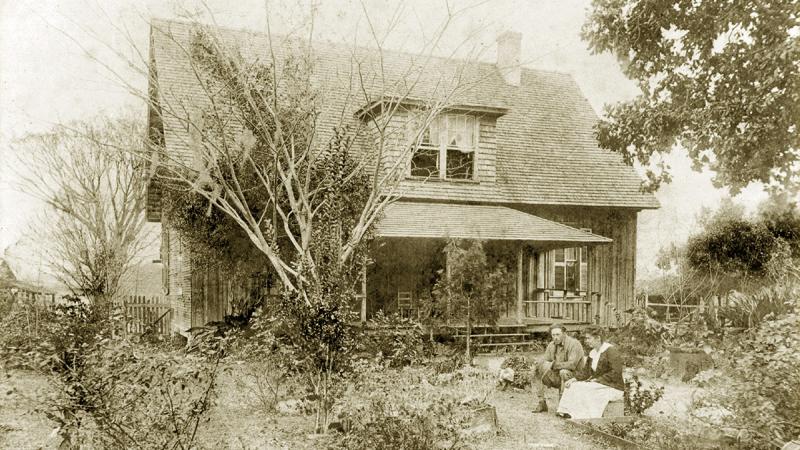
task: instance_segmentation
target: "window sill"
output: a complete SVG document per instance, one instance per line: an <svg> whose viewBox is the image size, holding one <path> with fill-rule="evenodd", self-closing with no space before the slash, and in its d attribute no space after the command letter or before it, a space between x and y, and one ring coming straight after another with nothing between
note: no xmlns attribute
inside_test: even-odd
<svg viewBox="0 0 800 450"><path fill-rule="evenodd" d="M480 184L480 181L476 179L443 179L436 177L407 176L405 178L406 181L421 181L442 183L465 184L471 184L475 185Z"/></svg>

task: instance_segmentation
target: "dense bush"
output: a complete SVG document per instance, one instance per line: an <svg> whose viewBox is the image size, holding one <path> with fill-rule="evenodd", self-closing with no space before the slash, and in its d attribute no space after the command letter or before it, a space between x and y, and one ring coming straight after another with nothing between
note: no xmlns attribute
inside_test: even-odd
<svg viewBox="0 0 800 450"><path fill-rule="evenodd" d="M795 283L782 283L764 287L752 294L736 294L729 296L727 304L719 308L718 315L725 325L742 328L749 328L756 327L766 319L783 315L793 311L795 307L794 299L800 298L800 287Z"/></svg>
<svg viewBox="0 0 800 450"><path fill-rule="evenodd" d="M468 426L472 413L470 408L461 404L462 399L444 390L435 388L424 381L434 376L428 368L410 367L399 369L387 369L384 364L368 360L361 360L354 365L355 376L351 378L349 387L336 406L340 422L346 425L345 432L337 438L337 447L351 449L395 448L400 449L426 449L439 448L443 445L447 448L461 448L463 443L461 432ZM480 390L468 380L464 380L472 395Z"/></svg>
<svg viewBox="0 0 800 450"><path fill-rule="evenodd" d="M462 410L459 404L452 399L440 399L429 403L423 407L418 407L397 399L382 398L372 400L369 405L355 409L349 417L349 430L340 437L337 447L348 449L390 449L426 450L445 446L449 448L460 448L461 430L468 424L466 411Z"/></svg>
<svg viewBox="0 0 800 450"><path fill-rule="evenodd" d="M403 318L398 315L384 315L382 311L378 311L367 323L365 328L358 336L358 347L360 351L375 357L385 359L390 367L400 367L421 362L427 359L430 354L429 342L425 339L424 331L418 323L411 319Z"/></svg>
<svg viewBox="0 0 800 450"><path fill-rule="evenodd" d="M635 308L632 313L631 319L622 327L614 331L607 337L608 341L614 343L622 353L624 364L629 367L637 364L646 356L651 356L662 352L669 337L669 329L662 323L652 317L652 311L642 308Z"/></svg>
<svg viewBox="0 0 800 450"><path fill-rule="evenodd" d="M748 331L743 338L724 351L727 356L722 371L715 372L713 378L706 381L710 386L707 394L698 400L695 406L697 411L712 410L721 411L713 416L713 425L734 430L739 439L749 448L772 448L797 437L800 431L797 419L800 415L800 392L795 385L800 376L800 321L799 313L793 312L775 319L763 321L756 329Z"/></svg>
<svg viewBox="0 0 800 450"><path fill-rule="evenodd" d="M61 372L80 365L84 349L90 347L98 340L112 335L115 331L119 332L119 317L112 305L90 306L88 302L77 297L66 296L56 304L43 304L32 300L16 303L0 323L0 355L7 366L12 367Z"/></svg>
<svg viewBox="0 0 800 450"><path fill-rule="evenodd" d="M532 367L525 357L521 355L514 355L505 359L501 365L501 369L510 368L514 370L514 377L511 385L518 388L523 389L530 385L532 377L531 371Z"/></svg>
<svg viewBox="0 0 800 450"><path fill-rule="evenodd" d="M201 358L188 358L181 355L136 347L126 340L103 339L92 348L86 349L82 365L71 369L63 376L54 378L58 394L44 400L42 411L57 424L65 445L78 447L159 449L164 448L191 448L194 444L198 427L206 418L212 403L217 371L218 360L210 362Z"/></svg>
<svg viewBox="0 0 800 450"><path fill-rule="evenodd" d="M210 407L220 352L212 362L199 357L193 358L131 343L120 334L120 322L110 306L96 305L74 297L55 305L45 306L34 302L18 304L4 320L0 334L0 355L8 365L41 372L50 377L51 384L56 387L51 394L33 399L42 413L57 424L64 448L92 447L103 448L189 448L193 445L197 428Z"/></svg>

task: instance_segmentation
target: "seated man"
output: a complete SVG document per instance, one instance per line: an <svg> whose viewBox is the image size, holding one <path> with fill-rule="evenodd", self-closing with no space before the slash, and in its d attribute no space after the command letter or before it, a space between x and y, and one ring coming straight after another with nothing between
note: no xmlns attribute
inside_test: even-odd
<svg viewBox="0 0 800 450"><path fill-rule="evenodd" d="M558 407L557 415L577 419L601 418L607 405L610 401L622 400L624 393L623 368L621 356L616 348L611 343L605 342L605 331L599 327L591 327L584 331L586 343L592 348L586 364L576 377L565 382L565 390Z"/></svg>
<svg viewBox="0 0 800 450"><path fill-rule="evenodd" d="M582 361L584 355L583 348L578 340L565 334L564 326L560 324L551 324L550 329L552 340L546 348L543 360L539 361L536 366L536 373L534 377L533 384L540 402L533 412L544 412L548 410L544 395L546 387L562 389L563 383L574 377Z"/></svg>

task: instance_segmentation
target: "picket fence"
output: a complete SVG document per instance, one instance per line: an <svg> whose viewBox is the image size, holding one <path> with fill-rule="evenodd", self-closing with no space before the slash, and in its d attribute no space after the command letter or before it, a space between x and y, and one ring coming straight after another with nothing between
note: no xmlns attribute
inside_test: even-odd
<svg viewBox="0 0 800 450"><path fill-rule="evenodd" d="M134 334L141 334L147 331L162 335L169 335L171 331L174 311L164 296L125 296L121 298L124 306L124 314L127 332Z"/></svg>

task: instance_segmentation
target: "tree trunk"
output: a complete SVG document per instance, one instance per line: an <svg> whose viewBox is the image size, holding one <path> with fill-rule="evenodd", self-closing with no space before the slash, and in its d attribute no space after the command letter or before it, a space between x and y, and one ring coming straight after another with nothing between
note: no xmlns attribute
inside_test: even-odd
<svg viewBox="0 0 800 450"><path fill-rule="evenodd" d="M466 364L470 365L472 364L471 353L471 304L469 296L467 296L467 314L466 319L467 325L466 348Z"/></svg>

